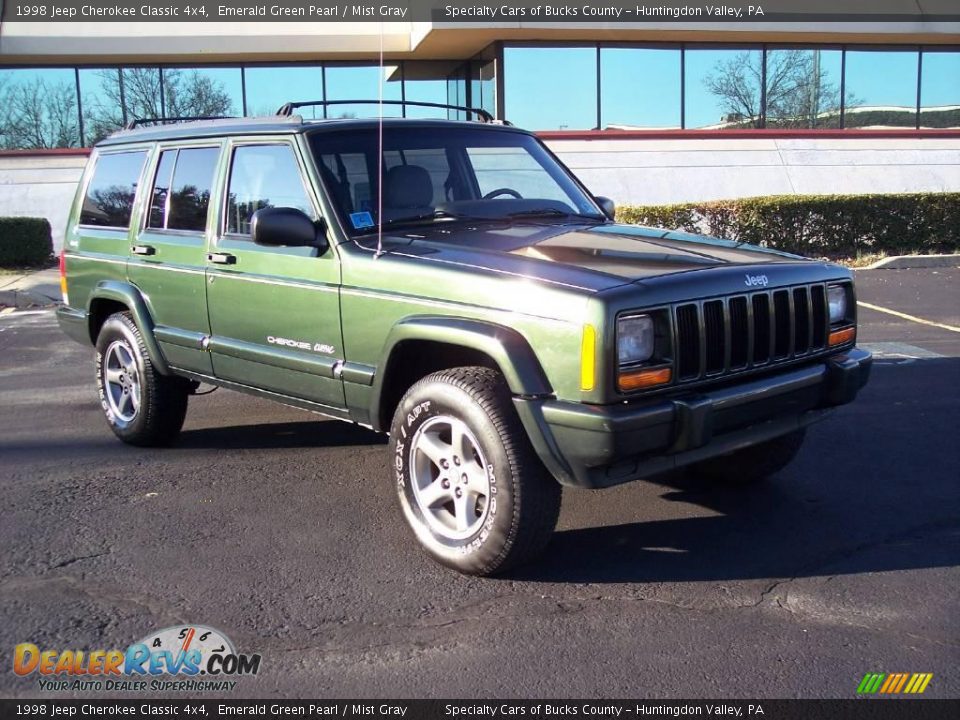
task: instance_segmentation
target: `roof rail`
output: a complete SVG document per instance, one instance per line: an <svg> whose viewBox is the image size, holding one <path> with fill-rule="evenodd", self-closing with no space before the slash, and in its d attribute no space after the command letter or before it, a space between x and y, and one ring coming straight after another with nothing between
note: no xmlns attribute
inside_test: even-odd
<svg viewBox="0 0 960 720"><path fill-rule="evenodd" d="M124 130L132 130L138 127L151 124L162 124L180 122L202 121L207 120L230 119L234 119L238 116L187 116L183 117L145 118L137 118L130 121L124 126Z"/></svg>
<svg viewBox="0 0 960 720"><path fill-rule="evenodd" d="M318 106L351 105L361 104L426 107L460 111L460 112L471 113L479 118L481 122L490 123L494 122L493 116L487 111L481 108L426 102L395 100L336 100L332 101L317 100L313 101L288 102L277 110L276 115L286 117L290 117L295 109L307 106Z"/></svg>

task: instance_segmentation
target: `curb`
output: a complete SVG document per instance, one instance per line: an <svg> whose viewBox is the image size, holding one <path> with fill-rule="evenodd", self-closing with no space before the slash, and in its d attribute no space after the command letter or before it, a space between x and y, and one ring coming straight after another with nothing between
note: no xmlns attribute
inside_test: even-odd
<svg viewBox="0 0 960 720"><path fill-rule="evenodd" d="M936 268L950 268L960 266L960 254L951 254L947 255L918 255L896 256L884 258L862 269L913 269Z"/></svg>
<svg viewBox="0 0 960 720"><path fill-rule="evenodd" d="M0 306L8 306L20 309L42 307L52 307L59 301L41 294L23 290L10 290L8 291L0 291Z"/></svg>

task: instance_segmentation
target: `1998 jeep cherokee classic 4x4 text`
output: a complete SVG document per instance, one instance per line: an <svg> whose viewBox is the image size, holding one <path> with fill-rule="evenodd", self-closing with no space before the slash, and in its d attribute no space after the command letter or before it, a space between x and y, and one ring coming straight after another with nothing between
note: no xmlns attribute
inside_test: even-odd
<svg viewBox="0 0 960 720"><path fill-rule="evenodd" d="M57 311L62 328L75 339L96 345L96 380L107 421L122 441L157 446L175 440L198 381L245 391L390 433L390 478L415 536L434 558L465 573L490 574L527 561L547 543L559 514L561 485L601 488L691 464L704 476L745 482L777 472L797 454L806 426L855 396L868 378L871 356L856 347L855 297L850 272L839 266L719 239L613 223L611 201L593 197L533 134L503 125L463 121L386 119L356 120L304 121L286 106L278 117L190 122L124 130L102 141L91 155L71 214L62 261L65 304Z"/></svg>

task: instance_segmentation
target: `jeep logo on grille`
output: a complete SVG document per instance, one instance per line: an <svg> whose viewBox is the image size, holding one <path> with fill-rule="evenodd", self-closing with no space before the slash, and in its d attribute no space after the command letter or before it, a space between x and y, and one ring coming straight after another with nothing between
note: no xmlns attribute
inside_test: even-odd
<svg viewBox="0 0 960 720"><path fill-rule="evenodd" d="M750 287L761 286L766 287L768 284L768 279L765 274L755 275L745 274L745 286Z"/></svg>

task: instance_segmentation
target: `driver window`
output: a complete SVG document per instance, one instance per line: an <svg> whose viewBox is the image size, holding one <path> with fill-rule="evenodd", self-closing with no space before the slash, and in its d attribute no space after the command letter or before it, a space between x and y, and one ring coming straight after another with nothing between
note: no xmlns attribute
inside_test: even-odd
<svg viewBox="0 0 960 720"><path fill-rule="evenodd" d="M262 208L273 207L285 207L299 209L313 219L317 219L312 203L308 199L301 176L301 171L290 145L285 143L269 145L247 145L236 147L233 152L228 188L227 203L226 232L230 234L249 235L251 218L254 212Z"/></svg>

